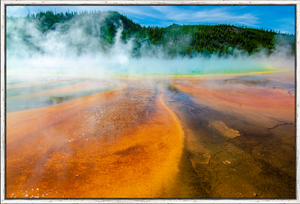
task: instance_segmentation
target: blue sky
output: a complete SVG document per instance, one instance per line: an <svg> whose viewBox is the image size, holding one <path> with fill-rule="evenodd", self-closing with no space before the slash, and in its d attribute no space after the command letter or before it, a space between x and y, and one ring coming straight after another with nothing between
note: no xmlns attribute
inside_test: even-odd
<svg viewBox="0 0 300 204"><path fill-rule="evenodd" d="M147 26L154 26L165 27L174 23L187 25L188 24L230 24L238 26L244 26L256 28L266 28L271 29L285 33L295 34L295 6L7 6L7 16L26 16L29 11L32 14L37 12L51 10L55 12L77 11L78 12L82 11L99 10L103 11L108 10L117 11L126 16L135 22Z"/></svg>

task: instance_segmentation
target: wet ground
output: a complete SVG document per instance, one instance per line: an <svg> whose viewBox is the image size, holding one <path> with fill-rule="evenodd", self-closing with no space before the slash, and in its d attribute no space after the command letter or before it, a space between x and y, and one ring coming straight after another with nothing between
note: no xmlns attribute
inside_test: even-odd
<svg viewBox="0 0 300 204"><path fill-rule="evenodd" d="M6 198L295 198L295 86L291 76L281 77L276 74L269 75L231 76L212 78L159 78L153 79L137 78L120 78L112 80L79 79L73 80L58 80L49 86L44 82L24 83L13 83L7 87L6 172ZM27 103L28 99L36 103Z"/></svg>
<svg viewBox="0 0 300 204"><path fill-rule="evenodd" d="M168 97L170 105L185 126L185 146L194 169L199 177L199 182L211 198L295 198L295 124L294 89L293 84L270 80L265 75L236 77L227 79L205 80L173 80L173 87L177 88Z"/></svg>

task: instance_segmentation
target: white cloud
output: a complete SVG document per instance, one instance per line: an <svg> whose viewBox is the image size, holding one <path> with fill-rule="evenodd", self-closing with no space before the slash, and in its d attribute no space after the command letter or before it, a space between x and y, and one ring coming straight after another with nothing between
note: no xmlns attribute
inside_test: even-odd
<svg viewBox="0 0 300 204"><path fill-rule="evenodd" d="M223 23L238 24L242 24L248 26L255 26L258 22L258 17L257 17L250 13L242 14L238 14L230 12L228 10L226 7L222 8L210 9L206 9L201 11L187 10L183 9L179 9L175 7L151 7L153 8L157 11L158 11L163 15L165 20L166 19L171 20L183 23L186 22L185 24L192 23Z"/></svg>

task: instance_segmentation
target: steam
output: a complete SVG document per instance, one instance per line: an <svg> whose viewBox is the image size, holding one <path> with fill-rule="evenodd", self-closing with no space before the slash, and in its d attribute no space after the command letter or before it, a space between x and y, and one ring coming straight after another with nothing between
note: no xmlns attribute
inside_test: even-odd
<svg viewBox="0 0 300 204"><path fill-rule="evenodd" d="M82 15L77 18L75 17L65 23L55 24L52 29L44 33L37 29L34 21L30 22L25 19L15 19L7 21L7 33L9 33L7 43L7 71L8 75L19 74L64 74L72 76L81 76L104 77L112 75L146 76L151 75L181 75L198 74L202 75L211 74L222 74L239 73L260 72L265 70L290 71L295 69L294 58L290 52L291 48L285 46L286 44L282 38L278 37L276 49L272 55L268 56L264 50L260 52L250 56L235 49L233 56L224 57L220 57L216 54L209 58L198 55L192 58L186 57L177 57L173 59L169 59L165 58L161 46L150 45L145 42L141 44L140 51L140 57L133 57L132 54L134 47L134 38L130 39L126 43L121 40L122 26L119 26L114 39L114 43L110 44L106 43L99 38L101 34L101 28L104 24L105 19L110 17L109 13L103 12L100 18L95 19L90 15ZM24 34L29 36L25 43L21 36Z"/></svg>

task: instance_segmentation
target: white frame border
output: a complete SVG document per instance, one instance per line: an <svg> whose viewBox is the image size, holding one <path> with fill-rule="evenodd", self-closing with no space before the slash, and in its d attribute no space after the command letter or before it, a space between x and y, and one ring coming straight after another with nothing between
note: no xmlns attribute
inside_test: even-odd
<svg viewBox="0 0 300 204"><path fill-rule="evenodd" d="M297 122L299 118L298 113L299 106L298 97L300 93L298 86L299 82L298 77L300 73L299 66L300 57L299 53L300 49L299 31L300 25L299 21L300 17L300 1L296 0L276 0L271 1L263 0L258 1L254 0L250 1L244 0L237 1L231 0L224 1L216 0L186 0L188 1L180 0L153 0L155 1L147 0L140 1L136 0L121 0L117 1L93 0L88 1L62 0L43 1L39 0L26 1L20 0L1 0L1 69L0 73L1 81L1 92L0 96L1 102L1 126L1 183L1 203L79 203L155 203L223 203L300 203L299 182L300 184L299 172L300 168L299 157L299 152L300 142L298 137L300 132L299 129L300 126ZM216 200L212 199L56 199L52 200L48 199L39 200L31 199L6 199L5 196L5 135L6 128L5 117L5 110L4 106L5 100L5 40L5 9L6 5L25 5L23 4L30 5L105 5L246 5L296 5L296 26L295 30L296 40L296 74L296 120L296 184L296 199L271 199L267 200L257 199L220 199Z"/></svg>

